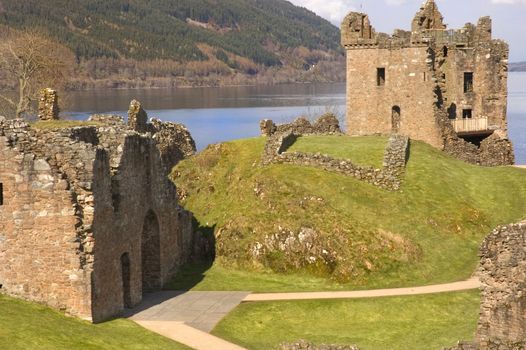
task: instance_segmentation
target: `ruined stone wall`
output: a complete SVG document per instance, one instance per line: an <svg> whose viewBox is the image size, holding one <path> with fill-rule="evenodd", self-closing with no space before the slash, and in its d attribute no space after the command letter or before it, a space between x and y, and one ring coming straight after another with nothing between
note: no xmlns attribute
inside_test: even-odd
<svg viewBox="0 0 526 350"><path fill-rule="evenodd" d="M526 223L498 226L490 235L485 238L480 250L480 264L478 273L481 283L481 300L480 313L475 342L460 342L454 347L448 350L522 350L526 348Z"/></svg>
<svg viewBox="0 0 526 350"><path fill-rule="evenodd" d="M481 248L481 259L479 275L482 285L481 300L481 310L477 333L477 340L482 349L489 344L500 344L504 345L521 344L526 349L526 224L517 224L498 227L485 240Z"/></svg>
<svg viewBox="0 0 526 350"><path fill-rule="evenodd" d="M48 304L74 315L90 318L96 322L103 321L140 302L143 292L160 288L193 253L192 216L178 205L175 185L167 177L176 162L195 152L195 144L187 129L180 125L156 122L145 126L149 131L144 133L128 128L120 118L112 116L96 116L92 118L105 125L51 130L34 129L20 121L0 121L0 133L2 149L0 156L0 180L2 184L4 205L0 206L0 223L7 228L0 235L0 283L5 293Z"/></svg>
<svg viewBox="0 0 526 350"><path fill-rule="evenodd" d="M0 276L1 292L33 301L44 303L77 316L90 318L91 314L91 291L90 282L91 274L88 237L83 236L83 226L89 224L89 218L84 218L82 205L90 200L76 191L65 175L50 163L48 158L26 150L34 136L25 122L13 121L0 122L0 181L3 192L0 210L0 221L2 228L0 235Z"/></svg>
<svg viewBox="0 0 526 350"><path fill-rule="evenodd" d="M445 43L442 47L437 43L435 50L437 56L441 59L436 63L442 67L437 67L444 75L444 85L443 89L445 106L450 118L463 118L463 110L471 109L473 118L488 117L489 125L491 130L501 130L507 133L507 82L508 46L505 42L498 40L491 40L491 19L486 17L480 19L477 26L468 31L469 25L466 26L466 31L470 33L468 46ZM464 72L473 72L473 91L464 93ZM489 30L489 37L482 35Z"/></svg>
<svg viewBox="0 0 526 350"><path fill-rule="evenodd" d="M262 157L262 165L277 164L290 164L314 167L351 176L384 189L395 191L400 189L405 171L409 148L409 140L406 136L392 135L386 147L382 169L377 169L370 167L358 166L348 159L336 159L327 155L298 152L286 152L291 147L299 137L304 136L301 132L308 131L307 135L328 134L323 132L313 132L317 130L335 130L335 127L314 129L307 120L300 118L290 124L272 126L265 120L260 123L263 133L274 130L267 138Z"/></svg>
<svg viewBox="0 0 526 350"><path fill-rule="evenodd" d="M124 141L116 168L110 165L110 156L102 157L96 165L94 196L95 207L94 230L96 237L94 269L94 321L100 321L118 313L125 307L123 297L123 278L121 260L122 254L127 254L130 260L129 289L131 306L140 303L143 291L158 289L172 277L177 268L185 262L192 252L191 214L180 207L177 202L176 189L167 177L168 164L163 164L156 142L150 137L138 135L128 135ZM148 283L144 283L147 265L149 272ZM144 236L149 231L156 231L153 236ZM156 242L148 244L148 240ZM111 178L111 172L116 173ZM148 221L149 215L153 220Z"/></svg>

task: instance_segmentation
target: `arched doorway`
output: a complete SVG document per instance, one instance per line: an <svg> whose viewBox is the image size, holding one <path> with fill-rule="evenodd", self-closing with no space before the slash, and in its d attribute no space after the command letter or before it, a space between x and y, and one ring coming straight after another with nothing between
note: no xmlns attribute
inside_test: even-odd
<svg viewBox="0 0 526 350"><path fill-rule="evenodd" d="M142 287L143 293L161 289L160 247L160 236L158 219L154 212L150 210L147 214L144 221L141 243L142 267Z"/></svg>
<svg viewBox="0 0 526 350"><path fill-rule="evenodd" d="M125 308L131 308L133 307L131 299L130 280L130 259L128 253L122 254L120 259L121 263L122 284L123 296L123 304Z"/></svg>
<svg viewBox="0 0 526 350"><path fill-rule="evenodd" d="M399 106L393 106L392 111L392 128L391 132L395 134L399 132L400 131L401 119L401 110Z"/></svg>

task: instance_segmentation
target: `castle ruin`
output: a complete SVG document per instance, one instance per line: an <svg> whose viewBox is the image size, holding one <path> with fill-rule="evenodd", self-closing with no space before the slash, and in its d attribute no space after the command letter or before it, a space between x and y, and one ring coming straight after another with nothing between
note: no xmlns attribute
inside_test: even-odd
<svg viewBox="0 0 526 350"><path fill-rule="evenodd" d="M188 259L195 246L192 234L192 214L178 205L176 189L167 176L178 161L195 152L195 144L185 126L154 120L147 122L146 113L137 101L132 101L128 125L118 116L91 116L89 126L49 129L31 126L21 120L0 119L0 292L46 304L69 314L99 322L117 315L125 309L136 305L141 301L143 293L160 289Z"/></svg>
<svg viewBox="0 0 526 350"><path fill-rule="evenodd" d="M415 16L410 31L396 30L392 36L376 32L366 14L353 12L346 16L342 25L342 43L347 53L347 132L351 135L364 135L400 133L417 140L424 141L464 161L485 166L509 165L514 163L513 147L508 139L507 117L507 92L508 46L504 41L492 39L492 23L489 17L480 18L477 25L468 23L460 30L449 30L446 26L434 0L427 0Z"/></svg>

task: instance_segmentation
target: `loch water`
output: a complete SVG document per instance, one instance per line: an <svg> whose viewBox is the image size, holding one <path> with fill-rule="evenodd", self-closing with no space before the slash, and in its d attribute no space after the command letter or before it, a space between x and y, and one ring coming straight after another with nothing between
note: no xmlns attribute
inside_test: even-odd
<svg viewBox="0 0 526 350"><path fill-rule="evenodd" d="M96 113L111 113L126 116L127 107L131 99L139 99L151 118L155 117L165 121L171 121L185 124L189 129L197 144L199 151L209 144L259 135L259 121L265 118L272 119L278 123L290 121L299 116L304 116L313 119L327 111L332 111L342 119L345 112L345 83L335 84L303 84L268 86L253 86L210 88L148 89L130 90L99 90L75 92L69 96L67 110L65 114L74 119L85 119L90 115ZM514 143L517 164L526 164L526 72L515 72L509 74L509 89L508 114L510 137Z"/></svg>

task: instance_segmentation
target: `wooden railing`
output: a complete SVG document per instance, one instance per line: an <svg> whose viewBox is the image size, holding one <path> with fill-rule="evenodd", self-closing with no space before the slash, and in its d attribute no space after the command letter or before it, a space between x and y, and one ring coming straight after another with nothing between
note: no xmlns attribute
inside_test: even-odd
<svg viewBox="0 0 526 350"><path fill-rule="evenodd" d="M488 131L488 120L486 116L481 118L474 118L458 119L452 120L453 127L457 133L471 133L483 131Z"/></svg>

